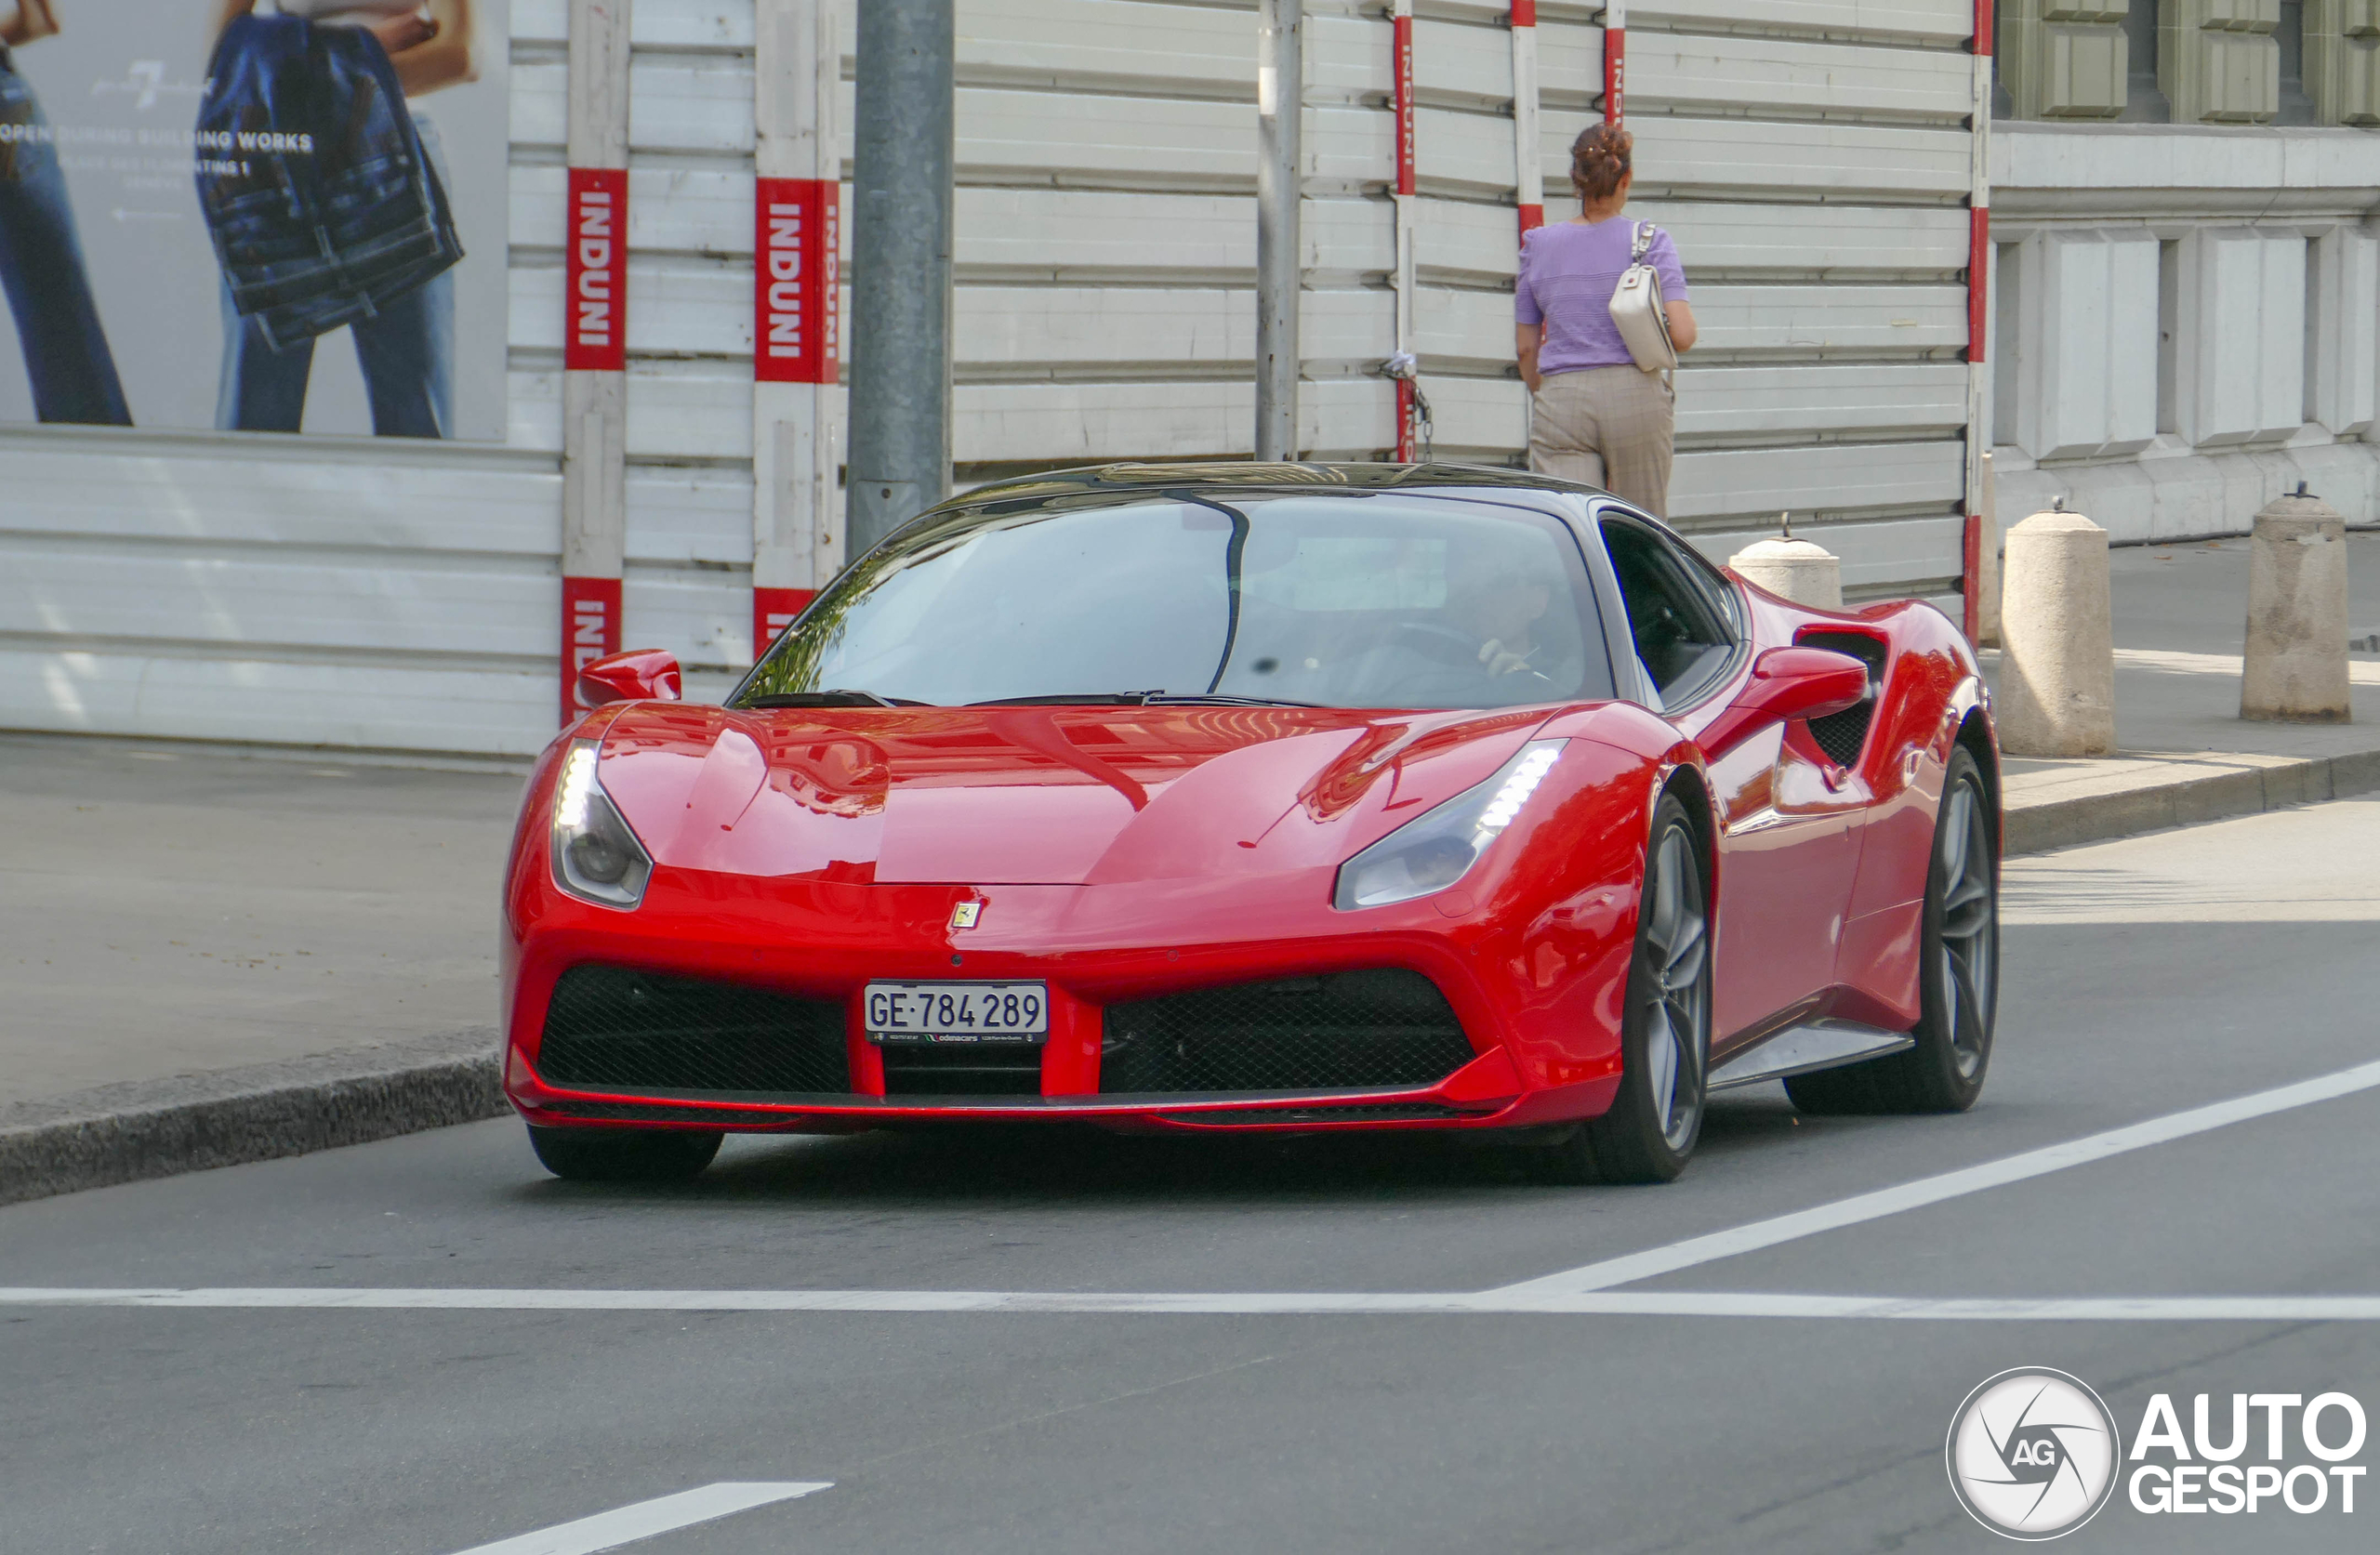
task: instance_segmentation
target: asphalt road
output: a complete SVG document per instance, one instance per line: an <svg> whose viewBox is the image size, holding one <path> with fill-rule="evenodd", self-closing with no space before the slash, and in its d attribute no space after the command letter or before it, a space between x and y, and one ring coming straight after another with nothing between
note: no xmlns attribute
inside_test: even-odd
<svg viewBox="0 0 2380 1555"><path fill-rule="evenodd" d="M1952 1499L1942 1467L1944 1432L1969 1390L2004 1367L2055 1365L2096 1387L2129 1440L2152 1393L2215 1395L2220 1435L2229 1393L2350 1393L2380 1411L2380 1321L2311 1321L2280 1304L2287 1297L2380 1297L2380 1079L2281 1110L1699 1263L1609 1291L1643 1311L1288 1311L1306 1293L1483 1292L2372 1063L2380 992L2380 800L2353 800L2020 861L2012 866L2001 1043L1983 1105L1957 1119L1800 1120L1774 1091L1719 1105L1688 1176L1658 1190L1528 1186L1496 1154L1408 1140L1247 1143L1045 1135L734 1141L703 1180L667 1192L566 1185L543 1178L509 1122L0 1209L0 1287L538 1291L524 1311L385 1309L66 1306L0 1296L0 1549L448 1555L725 1481L831 1485L630 1545L652 1555L770 1551L1926 1551L2006 1548ZM2356 1510L2151 1517L2117 1499L2060 1548L2080 1550L2371 1550L2380 1494L2366 1479ZM702 1311L592 1308L575 1291L1110 1292L1105 1311ZM2241 1316L2047 1319L2027 1307L1953 1317L1927 1299L2251 1298ZM1776 1316L1796 1295L1910 1298L1914 1316ZM1128 1311L1133 1293L1270 1293L1249 1312ZM1705 1292L1739 1293L1738 1315L1700 1315Z"/></svg>

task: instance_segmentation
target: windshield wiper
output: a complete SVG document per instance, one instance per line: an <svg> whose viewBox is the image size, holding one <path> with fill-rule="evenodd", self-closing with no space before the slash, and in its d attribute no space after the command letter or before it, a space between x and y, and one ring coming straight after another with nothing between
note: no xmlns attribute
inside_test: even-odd
<svg viewBox="0 0 2380 1555"><path fill-rule="evenodd" d="M741 705L754 709L806 709L845 707L877 707L924 706L930 704L906 699L892 699L864 690L830 689L816 692L759 694L749 698Z"/></svg>
<svg viewBox="0 0 2380 1555"><path fill-rule="evenodd" d="M1325 705L1282 699L1210 692L1170 693L1161 689L1144 692L1059 693L1015 697L972 703L966 705L979 707L1050 705L1210 705L1320 707Z"/></svg>
<svg viewBox="0 0 2380 1555"><path fill-rule="evenodd" d="M1103 692L1040 694L987 700L965 704L972 707L1057 705L1139 705L1163 695L1162 692Z"/></svg>

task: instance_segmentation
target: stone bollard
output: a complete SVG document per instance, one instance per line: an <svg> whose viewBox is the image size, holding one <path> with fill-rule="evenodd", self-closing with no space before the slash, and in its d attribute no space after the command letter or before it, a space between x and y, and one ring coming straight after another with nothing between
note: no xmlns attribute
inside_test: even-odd
<svg viewBox="0 0 2380 1555"><path fill-rule="evenodd" d="M1988 452L1981 454L1981 505L1977 597L1977 647L2001 645L2002 535L1997 516L1992 455Z"/></svg>
<svg viewBox="0 0 2380 1555"><path fill-rule="evenodd" d="M1758 541L1731 556L1728 565L1743 578L1768 592L1804 605L1831 610L1842 609L1841 567L1838 558L1815 544L1792 537L1788 524L1781 537Z"/></svg>
<svg viewBox="0 0 2380 1555"><path fill-rule="evenodd" d="M2325 502L2307 494L2302 481L2296 494L2277 498L2254 516L2241 718L2259 721L2347 722L2351 718L2347 639L2349 635L2347 560L2343 518Z"/></svg>
<svg viewBox="0 0 2380 1555"><path fill-rule="evenodd" d="M2082 515L2060 510L2034 514L2006 535L2001 624L2003 652L1995 711L2002 747L2010 756L2066 758L2112 754L2115 748L2109 564L2106 532Z"/></svg>

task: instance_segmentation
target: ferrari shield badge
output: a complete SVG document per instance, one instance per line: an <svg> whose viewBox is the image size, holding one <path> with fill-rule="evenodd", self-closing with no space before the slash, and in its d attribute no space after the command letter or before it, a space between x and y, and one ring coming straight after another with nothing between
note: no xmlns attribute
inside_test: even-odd
<svg viewBox="0 0 2380 1555"><path fill-rule="evenodd" d="M952 930L969 929L976 926L983 905L980 902L970 901L955 904L951 914L949 926Z"/></svg>

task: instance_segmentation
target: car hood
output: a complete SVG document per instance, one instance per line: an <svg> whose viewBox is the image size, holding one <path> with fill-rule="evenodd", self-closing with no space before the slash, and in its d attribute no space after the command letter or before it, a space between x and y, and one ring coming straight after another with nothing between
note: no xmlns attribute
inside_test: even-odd
<svg viewBox="0 0 2380 1555"><path fill-rule="evenodd" d="M687 704L640 703L622 707L602 732L601 782L660 866L768 876L810 876L857 883L1089 884L1283 871L1335 863L1392 828L1494 773L1554 710L1541 707L1492 713L1175 706L858 709L750 713Z"/></svg>

